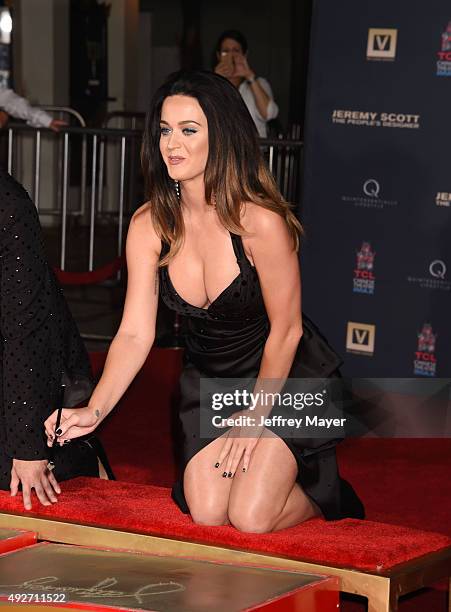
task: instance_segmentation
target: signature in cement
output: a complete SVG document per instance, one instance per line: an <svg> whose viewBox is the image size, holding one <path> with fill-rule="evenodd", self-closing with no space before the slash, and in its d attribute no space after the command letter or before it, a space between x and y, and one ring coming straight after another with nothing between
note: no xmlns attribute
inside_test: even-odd
<svg viewBox="0 0 451 612"><path fill-rule="evenodd" d="M119 583L115 577L109 577L104 579L90 587L74 587L56 586L60 579L55 576L47 576L26 581L22 583L11 585L6 585L0 584L0 589L10 591L14 589L16 592L45 591L56 591L74 595L80 598L85 598L89 599L98 598L111 598L134 599L140 604L144 603L144 599L151 596L164 595L181 591L186 589L183 585L172 581L147 584L130 593L113 589Z"/></svg>

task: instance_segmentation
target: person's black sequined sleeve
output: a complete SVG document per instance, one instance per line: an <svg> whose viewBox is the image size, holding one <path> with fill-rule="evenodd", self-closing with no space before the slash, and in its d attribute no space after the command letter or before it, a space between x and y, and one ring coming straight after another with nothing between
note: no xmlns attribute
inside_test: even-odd
<svg viewBox="0 0 451 612"><path fill-rule="evenodd" d="M50 311L50 303L44 251L36 209L24 190L3 176L0 188L1 240L0 330L3 344L2 373L3 399L2 403L5 451L10 456L26 460L41 459L47 457L47 448L44 440L42 415L48 410L49 391L52 387L50 363L50 335L48 321L53 315Z"/></svg>
<svg viewBox="0 0 451 612"><path fill-rule="evenodd" d="M48 457L43 425L44 421L56 407L62 383L67 384L67 389L74 389L78 400L86 398L90 389L90 374L88 357L53 273L47 263L37 211L25 190L5 172L0 172L0 330L2 349L1 362L2 366L1 379L0 447L7 456L24 460L42 459ZM74 404L65 400L66 407Z"/></svg>

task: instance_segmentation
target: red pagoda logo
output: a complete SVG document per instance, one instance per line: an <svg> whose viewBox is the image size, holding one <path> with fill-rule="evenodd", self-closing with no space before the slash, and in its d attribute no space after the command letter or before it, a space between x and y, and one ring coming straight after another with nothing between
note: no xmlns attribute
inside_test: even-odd
<svg viewBox="0 0 451 612"><path fill-rule="evenodd" d="M441 51L444 52L451 51L451 21L450 21L447 26L446 30L442 33L441 38Z"/></svg>
<svg viewBox="0 0 451 612"><path fill-rule="evenodd" d="M418 335L418 340L417 351L415 352L414 369L414 374L424 376L435 376L436 372L436 360L435 353L436 339L437 335L433 333L432 327L430 323L425 323L422 328L421 332Z"/></svg>
<svg viewBox="0 0 451 612"><path fill-rule="evenodd" d="M441 49L437 53L437 76L451 76L451 20L447 25L446 29L441 35Z"/></svg>
<svg viewBox="0 0 451 612"><path fill-rule="evenodd" d="M356 268L354 269L353 292L360 293L373 294L375 287L374 262L375 255L376 253L372 250L369 242L363 242L359 251L357 251Z"/></svg>

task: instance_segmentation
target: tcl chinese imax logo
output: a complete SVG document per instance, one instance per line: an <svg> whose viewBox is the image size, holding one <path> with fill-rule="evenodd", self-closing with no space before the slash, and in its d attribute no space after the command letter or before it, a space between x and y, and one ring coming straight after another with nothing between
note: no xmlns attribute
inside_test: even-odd
<svg viewBox="0 0 451 612"><path fill-rule="evenodd" d="M422 329L417 335L418 340L417 349L415 352L414 367L414 373L415 375L432 377L436 375L437 361L435 354L435 351L437 335L433 332L431 323L424 323Z"/></svg>
<svg viewBox="0 0 451 612"><path fill-rule="evenodd" d="M392 61L396 58L397 34L397 29L370 28L368 33L367 50L367 60Z"/></svg>

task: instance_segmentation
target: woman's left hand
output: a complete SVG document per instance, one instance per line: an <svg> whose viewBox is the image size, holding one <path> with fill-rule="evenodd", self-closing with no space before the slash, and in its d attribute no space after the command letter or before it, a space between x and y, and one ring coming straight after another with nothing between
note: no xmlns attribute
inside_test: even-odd
<svg viewBox="0 0 451 612"><path fill-rule="evenodd" d="M232 427L227 434L220 454L218 458L218 462L222 468L221 472L223 476L225 472L229 478L233 477L237 469L240 460L243 459L242 470L246 472L249 466L252 454L263 432L264 427L256 424L258 420L255 414L253 417L255 425L236 426ZM244 415L242 411L232 414L230 418L234 418Z"/></svg>
<svg viewBox="0 0 451 612"><path fill-rule="evenodd" d="M247 79L253 78L255 75L248 63L247 59L245 55L240 55L234 58L234 72L233 76L237 77L241 77Z"/></svg>
<svg viewBox="0 0 451 612"><path fill-rule="evenodd" d="M82 408L64 408L62 411L59 429L55 431L58 412L56 409L44 422L44 426L47 438L47 446L52 447L55 436L59 445L62 446L66 441L92 433L100 423L98 412L87 406Z"/></svg>

